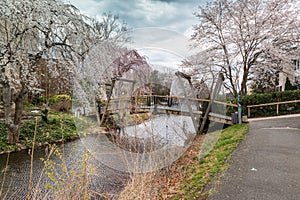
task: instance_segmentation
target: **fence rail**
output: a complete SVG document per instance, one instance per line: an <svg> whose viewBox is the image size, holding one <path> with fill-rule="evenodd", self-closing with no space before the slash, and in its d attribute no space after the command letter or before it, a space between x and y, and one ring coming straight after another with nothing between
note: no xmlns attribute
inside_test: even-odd
<svg viewBox="0 0 300 200"><path fill-rule="evenodd" d="M144 112L149 109L153 108L155 113L157 112L176 113L182 115L186 115L188 112L192 115L196 115L201 118L203 118L202 114L206 111L207 107L210 102L215 105L214 109L225 109L222 107L226 106L225 114L219 114L210 112L208 116L207 116L210 120L228 124L233 124L232 117L232 113L236 112L238 105L227 102L207 99L189 98L180 96L158 95L140 95L138 96L126 96L115 98L111 98L109 103L105 105L108 107L98 107L98 113L101 113L103 115L118 113L125 110L130 110L130 112ZM183 102L183 105L185 101L189 101L184 104L189 106L182 108L178 108ZM196 116L192 116L193 120ZM221 107L216 108L220 105ZM228 113L230 113L228 117ZM214 111L218 112L217 110Z"/></svg>
<svg viewBox="0 0 300 200"><path fill-rule="evenodd" d="M41 110L43 109L39 108L24 108L23 111L22 115L22 119L31 119L35 117L40 117L41 115ZM0 119L4 119L5 118L5 114L3 108L0 108ZM36 112L31 112L33 111L38 111Z"/></svg>
<svg viewBox="0 0 300 200"><path fill-rule="evenodd" d="M260 107L271 106L275 106L276 104L276 115L279 115L279 105L287 104L296 103L300 103L300 100L294 100L290 101L280 102L267 103L263 104L251 105L247 106L248 112L248 117L252 116L251 115L251 108Z"/></svg>
<svg viewBox="0 0 300 200"><path fill-rule="evenodd" d="M111 99L111 103L112 102L123 100L128 100L128 101L132 98L136 98L140 100L142 99L151 98L158 98L175 99L180 99L192 101L203 102L208 102L211 100L207 99L190 98L186 98L181 96L172 96L154 95L142 95L140 96L129 96L114 98ZM212 102L216 104L225 105L231 107L237 107L235 108L239 107L235 104L230 103L221 101L216 101L216 100Z"/></svg>

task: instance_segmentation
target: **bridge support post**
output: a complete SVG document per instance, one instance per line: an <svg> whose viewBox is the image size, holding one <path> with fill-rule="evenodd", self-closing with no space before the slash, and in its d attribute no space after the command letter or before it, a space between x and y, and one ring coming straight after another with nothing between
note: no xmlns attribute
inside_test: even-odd
<svg viewBox="0 0 300 200"><path fill-rule="evenodd" d="M157 114L158 112L157 108L158 102L158 97L157 96L153 96L154 106L153 114Z"/></svg>
<svg viewBox="0 0 300 200"><path fill-rule="evenodd" d="M146 98L146 102L147 106L151 106L151 97L147 96Z"/></svg>
<svg viewBox="0 0 300 200"><path fill-rule="evenodd" d="M209 114L210 110L208 112L209 102L204 101L202 104L203 108L203 111L201 117L202 115L202 121L200 118L198 129L198 133L202 133L204 130L208 129L209 124L209 120L206 120L205 124L202 126L204 126L202 132L200 132L201 126L204 120L205 114L207 111Z"/></svg>
<svg viewBox="0 0 300 200"><path fill-rule="evenodd" d="M216 97L216 96L219 92L221 88L221 86L224 80L224 77L222 73L219 73L219 76L213 91L207 108L205 112L205 114L202 121L199 131L199 134L202 134L204 132L205 128L205 126L207 122L212 105Z"/></svg>
<svg viewBox="0 0 300 200"><path fill-rule="evenodd" d="M107 120L108 116L108 108L111 98L115 84L115 83L117 80L117 78L111 78L111 85L108 92L107 99L106 103L105 104L103 114L100 121L100 127L103 123L103 122Z"/></svg>
<svg viewBox="0 0 300 200"><path fill-rule="evenodd" d="M188 82L191 88L193 97L196 98L192 84L191 80L191 76L185 74L181 72L178 71L174 74L177 76L180 83L180 86L182 90L184 93L185 101L187 104L188 109L191 116L192 120L195 130L196 133L197 131L199 126L198 125L196 122L196 119L194 113L192 109L192 105L191 104L188 100L188 96L185 89L184 84L182 80L182 78L186 79ZM199 108L198 102L196 107Z"/></svg>
<svg viewBox="0 0 300 200"><path fill-rule="evenodd" d="M167 103L168 107L172 107L173 100L172 97L169 97Z"/></svg>

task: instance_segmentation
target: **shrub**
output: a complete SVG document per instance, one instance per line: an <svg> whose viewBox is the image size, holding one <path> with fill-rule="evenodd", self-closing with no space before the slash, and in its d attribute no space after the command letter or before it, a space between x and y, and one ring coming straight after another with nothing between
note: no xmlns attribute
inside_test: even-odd
<svg viewBox="0 0 300 200"><path fill-rule="evenodd" d="M71 97L69 95L65 94L61 94L57 95L54 95L52 98L54 103L57 102L62 101L71 102Z"/></svg>
<svg viewBox="0 0 300 200"><path fill-rule="evenodd" d="M247 106L252 105L265 104L267 103L280 102L298 100L300 100L300 90L289 90L287 91L277 92L262 94L254 94L242 97L241 99L241 103L243 107L243 114L247 116L248 112ZM267 106L251 108L251 117L259 117L276 115L276 105L271 105L273 106ZM292 104L284 104L279 106L279 113L282 114L289 114L296 113L300 112L300 103L294 103Z"/></svg>
<svg viewBox="0 0 300 200"><path fill-rule="evenodd" d="M46 103L47 99L46 96L40 96L39 98L38 96L37 103L39 104Z"/></svg>
<svg viewBox="0 0 300 200"><path fill-rule="evenodd" d="M43 122L48 123L48 114L49 110L46 108L41 111L41 115L42 121L45 121Z"/></svg>
<svg viewBox="0 0 300 200"><path fill-rule="evenodd" d="M292 85L288 77L287 76L285 86L285 90L297 90L297 86Z"/></svg>
<svg viewBox="0 0 300 200"><path fill-rule="evenodd" d="M70 110L71 109L72 101L71 97L69 95L63 94L59 94L61 95L55 95L50 99L50 103L51 103L53 108L59 111L66 112Z"/></svg>

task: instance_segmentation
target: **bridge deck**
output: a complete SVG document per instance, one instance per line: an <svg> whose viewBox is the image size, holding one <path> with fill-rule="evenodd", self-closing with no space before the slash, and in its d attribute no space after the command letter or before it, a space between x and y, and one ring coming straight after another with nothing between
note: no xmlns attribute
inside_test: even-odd
<svg viewBox="0 0 300 200"><path fill-rule="evenodd" d="M114 114L126 111L132 110L133 107L135 111L140 112L144 111L146 112L150 111L152 112L172 114L190 116L192 113L196 117L202 117L203 115L202 111L199 111L199 102L207 102L210 100L196 99L188 98L188 99L180 97L160 96L145 96L139 97L135 99L134 104L131 97L112 99L108 107L108 111L110 114ZM220 114L209 112L209 120L221 123L228 124L232 124L232 117ZM218 105L223 105L231 107L235 107L237 105L224 102L213 101ZM168 101L165 100L172 98L173 100L170 107L168 105Z"/></svg>
<svg viewBox="0 0 300 200"><path fill-rule="evenodd" d="M175 106L169 107L167 106L157 105L157 109L156 107L157 112L165 112L168 114L177 114L182 115L189 116L191 115L190 111L186 108L182 108L181 106ZM221 123L229 124L232 125L232 118L229 116L224 115L210 112L209 115L209 120ZM153 106L142 106L138 108L140 111L143 110L153 110L156 108ZM202 116L203 112L198 110L192 110L192 112L195 116L200 117Z"/></svg>

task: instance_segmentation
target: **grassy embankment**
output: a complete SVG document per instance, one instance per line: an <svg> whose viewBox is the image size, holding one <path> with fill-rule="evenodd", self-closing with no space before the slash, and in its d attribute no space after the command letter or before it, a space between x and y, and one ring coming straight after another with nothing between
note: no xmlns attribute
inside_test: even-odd
<svg viewBox="0 0 300 200"><path fill-rule="evenodd" d="M59 112L55 112L49 116L47 123L38 117L36 138L35 143L39 145L50 143L62 142L67 141L73 140L79 137L78 132L78 126L87 126L87 122L80 120L76 119L76 125L74 120L74 118L71 114L67 114ZM34 133L36 124L36 119L32 119L28 120L23 120L21 130L19 141L16 145L10 145L6 143L7 134L7 130L4 121L0 121L0 152L15 151L32 147L32 142L34 137Z"/></svg>
<svg viewBox="0 0 300 200"><path fill-rule="evenodd" d="M213 178L218 174L222 174L228 166L226 161L242 139L245 137L248 127L245 123L241 125L235 125L222 130L207 134L208 135L197 135L187 151L176 161L170 165L158 171L142 174L133 174L130 181L120 195L120 199L150 199L154 200L169 199L174 199L178 200L185 199L205 199L213 190L204 190L205 186L212 182Z"/></svg>
<svg viewBox="0 0 300 200"><path fill-rule="evenodd" d="M218 140L209 154L199 159L198 163L190 167L187 172L189 177L181 182L181 191L172 199L204 199L214 190L212 189L204 191L204 187L211 182L212 179L218 174L222 174L228 166L228 165L225 161L229 158L233 150L235 150L240 141L244 138L247 132L248 127L245 123L241 125L235 125L227 128L223 130Z"/></svg>
<svg viewBox="0 0 300 200"><path fill-rule="evenodd" d="M38 145L69 141L79 138L80 131L86 131L89 129L93 122L88 120L85 118L77 118L73 117L73 115L61 112L55 111L50 112L48 117L47 122L43 121L39 115L38 120L36 138L35 143ZM31 118L33 119L23 121L22 124L19 142L17 145L10 145L6 143L7 134L7 130L4 121L0 121L0 153L10 151L17 151L23 149L32 147L32 143L34 136L34 132L36 124L36 118ZM149 118L149 115L142 113L144 114L138 115L128 115L125 120L127 125L132 125L141 123Z"/></svg>

